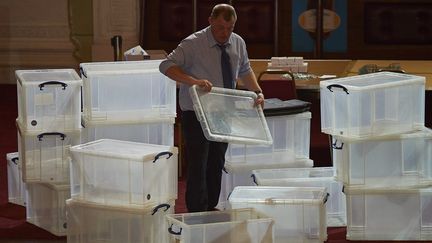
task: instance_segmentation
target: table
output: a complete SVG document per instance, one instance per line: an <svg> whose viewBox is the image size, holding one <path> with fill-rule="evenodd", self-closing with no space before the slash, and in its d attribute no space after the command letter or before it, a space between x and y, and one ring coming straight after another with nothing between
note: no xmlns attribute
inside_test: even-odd
<svg viewBox="0 0 432 243"><path fill-rule="evenodd" d="M428 60L356 60L351 63L349 68L345 76L350 76L358 74L358 70L365 65L370 64L375 64L380 67L385 67L393 63L398 63L404 71L408 74L423 76L426 78L425 88L428 92L432 90L432 61Z"/></svg>
<svg viewBox="0 0 432 243"><path fill-rule="evenodd" d="M341 60L337 59L333 60L315 59L310 60L303 60L308 63L308 74L312 74L317 76L326 75L336 75L336 77L345 77L353 64L353 60ZM299 90L319 90L319 82L322 80L318 78L312 78L314 79L300 80L296 80L296 88ZM254 72L257 77L263 71L267 70L267 66L270 61L269 59L250 59L251 65ZM240 88L242 85L239 81Z"/></svg>

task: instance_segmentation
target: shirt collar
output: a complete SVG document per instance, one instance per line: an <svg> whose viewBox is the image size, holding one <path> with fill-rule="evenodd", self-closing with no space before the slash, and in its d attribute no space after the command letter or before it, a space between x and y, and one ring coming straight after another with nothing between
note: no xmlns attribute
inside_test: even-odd
<svg viewBox="0 0 432 243"><path fill-rule="evenodd" d="M211 27L209 26L205 29L208 41L209 47L212 47L220 45L214 38L211 31ZM232 33L231 35L226 43L224 43L225 46L229 46L231 45Z"/></svg>

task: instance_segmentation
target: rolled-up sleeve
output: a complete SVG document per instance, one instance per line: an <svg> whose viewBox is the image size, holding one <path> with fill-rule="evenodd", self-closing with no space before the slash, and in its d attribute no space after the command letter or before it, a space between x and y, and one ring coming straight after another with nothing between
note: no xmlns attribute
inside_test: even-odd
<svg viewBox="0 0 432 243"><path fill-rule="evenodd" d="M160 72L164 74L165 74L168 69L173 66L184 66L185 62L185 53L183 49L183 47L181 44L167 56L167 59L163 60L160 65L159 68Z"/></svg>
<svg viewBox="0 0 432 243"><path fill-rule="evenodd" d="M241 46L239 56L240 54L240 62L239 73L239 77L242 77L251 72L252 72L252 70L250 64L246 47L246 45L243 39L240 39Z"/></svg>

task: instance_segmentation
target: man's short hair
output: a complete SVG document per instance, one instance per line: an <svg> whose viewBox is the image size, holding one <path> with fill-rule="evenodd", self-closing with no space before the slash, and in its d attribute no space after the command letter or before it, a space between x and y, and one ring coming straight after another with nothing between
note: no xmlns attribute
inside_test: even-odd
<svg viewBox="0 0 432 243"><path fill-rule="evenodd" d="M222 15L225 21L229 21L233 19L236 20L237 20L237 16L234 7L228 4L219 4L215 5L211 13L210 17L214 19L218 18L221 14Z"/></svg>

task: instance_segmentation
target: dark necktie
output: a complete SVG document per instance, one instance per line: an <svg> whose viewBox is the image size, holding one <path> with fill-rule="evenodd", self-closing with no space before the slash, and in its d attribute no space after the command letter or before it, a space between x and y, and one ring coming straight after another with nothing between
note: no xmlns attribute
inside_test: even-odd
<svg viewBox="0 0 432 243"><path fill-rule="evenodd" d="M223 78L224 88L233 88L232 72L231 67L229 55L227 53L225 49L227 47L223 45L218 45L221 50L221 64L222 74Z"/></svg>

